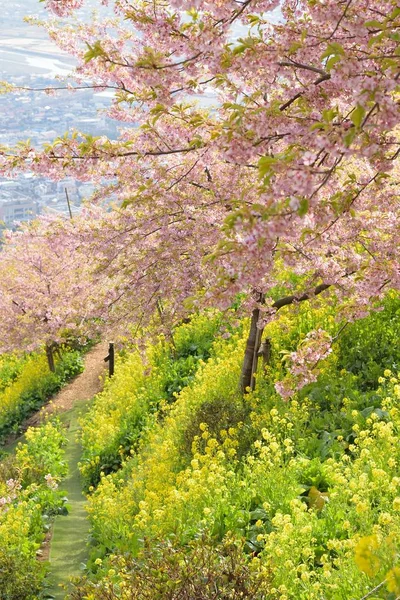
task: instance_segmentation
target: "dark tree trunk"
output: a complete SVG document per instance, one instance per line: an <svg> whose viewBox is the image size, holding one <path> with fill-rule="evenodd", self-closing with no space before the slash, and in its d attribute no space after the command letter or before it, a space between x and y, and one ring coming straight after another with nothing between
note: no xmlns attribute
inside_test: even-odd
<svg viewBox="0 0 400 600"><path fill-rule="evenodd" d="M242 393L244 394L248 388L254 390L255 382L254 374L257 369L258 358L257 354L260 344L262 334L262 330L257 327L257 324L259 320L260 312L260 308L255 308L252 313L249 336L247 340L244 359L242 368L240 388Z"/></svg>
<svg viewBox="0 0 400 600"><path fill-rule="evenodd" d="M55 366L53 350L52 345L47 345L46 348L46 354L49 368L51 372L55 372Z"/></svg>
<svg viewBox="0 0 400 600"><path fill-rule="evenodd" d="M271 345L268 339L262 347L261 341L264 328L260 329L256 326L259 320L260 312L260 308L255 308L252 313L250 329L249 335L247 340L245 354L242 368L240 386L241 392L244 394L247 388L254 390L255 386L255 375L257 371L258 361L258 356L263 356L264 368L269 363L271 354ZM279 310L285 306L311 299L311 298L320 294L332 286L330 284L322 283L315 288L312 292L303 294L299 296L294 295L290 295L277 300L272 304L272 308ZM263 305L265 299L263 293L258 293L257 301Z"/></svg>
<svg viewBox="0 0 400 600"><path fill-rule="evenodd" d="M250 387L251 391L254 391L256 382L256 377L258 366L259 353L259 349L261 345L261 340L264 328L261 329L257 327L255 342L253 357L252 370L251 374Z"/></svg>
<svg viewBox="0 0 400 600"><path fill-rule="evenodd" d="M270 338L266 338L261 344L258 351L258 356L260 357L261 356L263 360L263 367L265 373L267 369L267 367L271 362L272 350L272 346Z"/></svg>

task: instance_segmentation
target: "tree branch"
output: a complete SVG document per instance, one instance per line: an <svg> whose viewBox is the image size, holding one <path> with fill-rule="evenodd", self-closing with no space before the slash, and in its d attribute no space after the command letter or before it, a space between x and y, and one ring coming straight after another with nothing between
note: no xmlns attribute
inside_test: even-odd
<svg viewBox="0 0 400 600"><path fill-rule="evenodd" d="M134 151L130 152L113 154L105 155L92 155L82 156L78 155L70 157L61 155L48 155L52 159L57 159L64 160L70 158L74 160L98 160L106 158L120 158L132 156L146 157L147 156L160 156L181 153L185 153L193 151L200 148L192 146L185 148L174 149L162 151L163 150L143 152ZM12 155L6 155L9 156L14 156Z"/></svg>
<svg viewBox="0 0 400 600"><path fill-rule="evenodd" d="M296 62L289 59L288 61L282 61L278 63L279 66L283 66L299 68L302 69L318 73L324 77L328 75L328 73L322 69L308 65Z"/></svg>
<svg viewBox="0 0 400 600"><path fill-rule="evenodd" d="M333 285L324 283L317 286L312 293L305 293L300 296L292 295L287 296L279 299L272 304L272 307L278 310L283 307L291 304L301 302L307 300L320 294Z"/></svg>

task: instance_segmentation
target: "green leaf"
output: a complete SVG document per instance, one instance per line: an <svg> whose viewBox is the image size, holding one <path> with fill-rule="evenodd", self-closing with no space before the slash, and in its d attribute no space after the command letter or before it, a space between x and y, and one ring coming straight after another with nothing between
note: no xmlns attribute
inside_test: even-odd
<svg viewBox="0 0 400 600"><path fill-rule="evenodd" d="M274 157L268 156L264 156L259 159L258 165L259 169L259 173L261 177L265 177L271 174L271 169L272 165L276 162L276 158Z"/></svg>
<svg viewBox="0 0 400 600"><path fill-rule="evenodd" d="M338 112L334 109L326 109L324 110L323 110L322 114L324 121L328 122L328 123L332 122L335 117L337 113Z"/></svg>
<svg viewBox="0 0 400 600"><path fill-rule="evenodd" d="M384 31L382 31L382 32L372 37L371 38L368 43L368 47L370 47L376 43L378 43L382 41L386 35Z"/></svg>
<svg viewBox="0 0 400 600"><path fill-rule="evenodd" d="M300 202L300 205L297 212L298 212L299 216L303 216L306 214L307 214L309 206L309 202L308 198L302 198Z"/></svg>
<svg viewBox="0 0 400 600"><path fill-rule="evenodd" d="M346 147L349 147L353 141L357 133L355 128L351 128L346 134L344 137L344 140Z"/></svg>
<svg viewBox="0 0 400 600"><path fill-rule="evenodd" d="M247 17L248 22L253 26L259 24L261 19L260 18L258 15L249 14Z"/></svg>
<svg viewBox="0 0 400 600"><path fill-rule="evenodd" d="M262 520L263 521L269 518L267 512L262 508L256 508L256 509L252 511L249 514L251 522L252 521Z"/></svg>
<svg viewBox="0 0 400 600"><path fill-rule="evenodd" d="M331 42L327 47L325 51L321 56L321 60L328 59L325 65L325 69L329 72L332 67L339 61L341 56L344 56L345 52L342 46L335 42Z"/></svg>
<svg viewBox="0 0 400 600"><path fill-rule="evenodd" d="M394 20L396 18L400 15L400 7L395 7L391 14L390 15L390 19Z"/></svg>
<svg viewBox="0 0 400 600"><path fill-rule="evenodd" d="M379 29L380 30L385 28L385 25L377 20L370 20L366 22L365 21L365 25L368 29L370 27L375 29Z"/></svg>
<svg viewBox="0 0 400 600"><path fill-rule="evenodd" d="M325 67L327 72L328 72L332 69L334 65L340 61L340 57L335 55L333 56L331 56L326 63Z"/></svg>
<svg viewBox="0 0 400 600"><path fill-rule="evenodd" d="M400 33L398 32L391 32L388 37L392 40L398 42L400 42Z"/></svg>
<svg viewBox="0 0 400 600"><path fill-rule="evenodd" d="M365 114L365 110L363 106L359 105L357 105L357 106L352 112L350 116L350 118L355 127L359 129L360 128L364 118Z"/></svg>
<svg viewBox="0 0 400 600"><path fill-rule="evenodd" d="M331 42L333 43L329 43L325 51L322 55L322 59L332 56L332 55L337 56L342 56L346 53L345 52L342 45L336 42Z"/></svg>
<svg viewBox="0 0 400 600"><path fill-rule="evenodd" d="M87 63L96 58L101 57L106 57L107 55L101 45L101 43L99 40L95 42L93 46L92 46L88 43L86 43L88 50L84 55L84 61Z"/></svg>
<svg viewBox="0 0 400 600"><path fill-rule="evenodd" d="M310 128L310 131L319 130L321 130L325 128L325 124L321 122L316 122L318 123L314 123Z"/></svg>

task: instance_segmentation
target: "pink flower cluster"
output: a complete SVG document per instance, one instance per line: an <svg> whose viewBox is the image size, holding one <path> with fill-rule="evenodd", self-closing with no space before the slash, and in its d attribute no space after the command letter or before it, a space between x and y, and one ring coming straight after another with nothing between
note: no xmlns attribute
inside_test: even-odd
<svg viewBox="0 0 400 600"><path fill-rule="evenodd" d="M51 474L47 474L44 478L48 487L52 490L54 491L58 489L58 483L56 479Z"/></svg>
<svg viewBox="0 0 400 600"><path fill-rule="evenodd" d="M332 338L326 331L319 329L307 334L297 351L293 352L289 355L289 375L282 381L275 384L275 388L280 395L284 398L289 398L298 390L310 383L316 381L319 373L318 364L323 360L328 357L332 350Z"/></svg>
<svg viewBox="0 0 400 600"><path fill-rule="evenodd" d="M79 8L83 5L83 0L46 0L46 7L57 16L66 16L70 14L75 10Z"/></svg>
<svg viewBox="0 0 400 600"><path fill-rule="evenodd" d="M9 479L6 483L8 489L8 493L6 496L0 497L0 509L4 509L14 501L17 497L18 493L21 489L21 485L18 481L13 479Z"/></svg>

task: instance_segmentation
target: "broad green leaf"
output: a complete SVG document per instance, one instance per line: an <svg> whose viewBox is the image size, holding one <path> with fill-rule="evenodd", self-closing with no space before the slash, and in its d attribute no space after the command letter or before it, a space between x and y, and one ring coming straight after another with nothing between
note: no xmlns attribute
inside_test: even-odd
<svg viewBox="0 0 400 600"><path fill-rule="evenodd" d="M306 214L307 214L309 207L309 202L308 198L302 198L300 202L300 205L298 211L299 216L303 216Z"/></svg>
<svg viewBox="0 0 400 600"><path fill-rule="evenodd" d="M360 128L362 123L365 116L365 110L363 106L359 105L357 105L357 106L352 112L350 116L350 118L352 122L355 126L356 128Z"/></svg>
<svg viewBox="0 0 400 600"><path fill-rule="evenodd" d="M371 20L364 23L367 28L371 28L378 29L380 30L385 28L385 25L382 23L376 20Z"/></svg>
<svg viewBox="0 0 400 600"><path fill-rule="evenodd" d="M344 140L346 147L350 147L350 146L353 141L355 137L357 132L355 128L351 127L344 137Z"/></svg>
<svg viewBox="0 0 400 600"><path fill-rule="evenodd" d="M261 177L265 177L270 174L271 174L271 168L274 163L276 163L276 159L275 157L267 156L263 156L258 160L259 173Z"/></svg>
<svg viewBox="0 0 400 600"><path fill-rule="evenodd" d="M331 42L333 43L329 43L325 51L322 55L322 59L329 57L333 55L338 56L342 56L346 53L345 52L342 45L336 42Z"/></svg>
<svg viewBox="0 0 400 600"><path fill-rule="evenodd" d="M107 55L101 45L101 43L99 40L95 42L93 46L92 46L88 43L86 43L88 50L85 54L84 57L84 61L87 63L96 58L101 57L106 57Z"/></svg>

